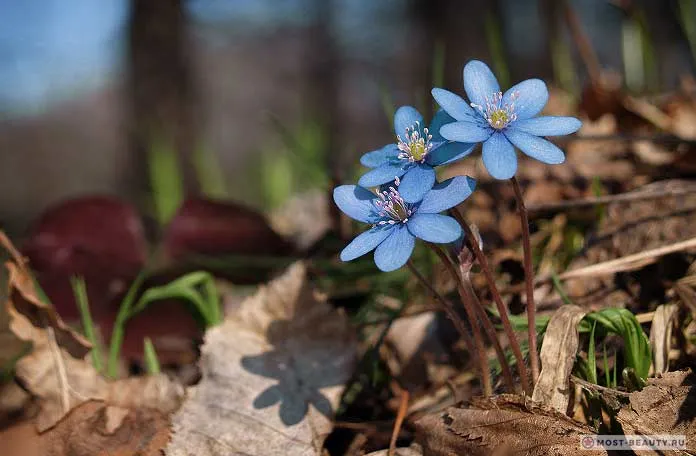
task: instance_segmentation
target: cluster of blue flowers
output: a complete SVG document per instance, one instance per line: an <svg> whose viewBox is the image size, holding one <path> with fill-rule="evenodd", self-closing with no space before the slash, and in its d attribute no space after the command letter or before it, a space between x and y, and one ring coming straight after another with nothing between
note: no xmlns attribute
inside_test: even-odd
<svg viewBox="0 0 696 456"><path fill-rule="evenodd" d="M334 190L334 201L341 210L353 219L373 226L358 236L340 253L341 260L349 261L375 250L374 259L378 268L384 271L393 271L403 266L411 256L417 238L433 243L450 244L462 238L462 229L455 219L440 213L456 206L468 198L475 189L475 179L460 175L437 184L435 167L449 164L468 156L478 143L482 143L483 164L494 179L508 179L514 176L517 169L516 147L528 156L547 164L561 164L565 159L563 151L542 137L572 134L580 128L581 122L573 117L537 116L548 102L548 91L544 82L538 79L525 80L503 93L496 78L485 63L471 60L463 69L464 90L470 102L447 90L434 88L431 93L441 108L427 128L421 114L414 107L404 106L396 111L394 121L396 142L362 155L360 163L371 169L359 179L358 185L341 185Z"/></svg>

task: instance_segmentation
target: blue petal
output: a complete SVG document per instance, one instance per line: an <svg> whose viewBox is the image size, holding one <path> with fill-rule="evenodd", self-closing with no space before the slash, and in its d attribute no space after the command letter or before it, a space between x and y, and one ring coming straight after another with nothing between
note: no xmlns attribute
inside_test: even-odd
<svg viewBox="0 0 696 456"><path fill-rule="evenodd" d="M517 168L517 157L514 148L510 142L502 133L496 132L483 145L483 161L486 168L490 175L496 179L508 179L514 176Z"/></svg>
<svg viewBox="0 0 696 456"><path fill-rule="evenodd" d="M377 196L364 188L353 185L343 185L335 188L333 194L334 200L339 209L352 218L361 222L370 223L377 215L373 201Z"/></svg>
<svg viewBox="0 0 696 456"><path fill-rule="evenodd" d="M470 154L475 146L475 144L454 142L448 142L432 150L426 157L426 163L432 166L438 166L448 164L458 160Z"/></svg>
<svg viewBox="0 0 696 456"><path fill-rule="evenodd" d="M440 128L446 124L454 122L456 120L446 112L440 108L434 116L429 127L429 132L432 136L432 142L441 142L445 139L439 133Z"/></svg>
<svg viewBox="0 0 696 456"><path fill-rule="evenodd" d="M503 97L503 104L509 104L514 103L514 110L518 120L527 119L537 115L544 107L548 100L549 94L545 83L539 79L528 79L517 84L506 91ZM516 94L515 98L512 94Z"/></svg>
<svg viewBox="0 0 696 456"><path fill-rule="evenodd" d="M390 164L392 163L387 163L369 171L360 178L358 184L363 187L372 187L380 185L393 180L397 177L401 177L405 173L409 166L404 167L402 163Z"/></svg>
<svg viewBox="0 0 696 456"><path fill-rule="evenodd" d="M436 179L436 174L433 168L426 164L420 164L409 169L403 177L399 186L398 191L405 201L409 203L415 203L420 201L426 193L432 189Z"/></svg>
<svg viewBox="0 0 696 456"><path fill-rule="evenodd" d="M440 130L440 134L445 138L449 140L467 143L474 143L487 140L491 135L493 131L491 127L477 123L462 121L456 122L444 125Z"/></svg>
<svg viewBox="0 0 696 456"><path fill-rule="evenodd" d="M424 121L422 116L414 107L408 106L401 106L396 112L394 118L394 125L395 133L403 138L406 132L407 128L413 127L417 122L424 127Z"/></svg>
<svg viewBox="0 0 696 456"><path fill-rule="evenodd" d="M489 99L495 93L500 92L500 87L496 78L492 72L486 64L477 60L473 60L465 65L463 72L464 87L468 97L471 102L480 106L485 107L487 98Z"/></svg>
<svg viewBox="0 0 696 456"><path fill-rule="evenodd" d="M432 213L438 213L451 208L459 204L470 196L476 187L476 180L467 176L456 176L434 186L433 189L426 194L417 209L417 214Z"/></svg>
<svg viewBox="0 0 696 456"><path fill-rule="evenodd" d="M583 123L579 119L572 117L547 116L545 117L538 117L516 121L509 127L518 130L537 136L554 136L572 134L579 130Z"/></svg>
<svg viewBox="0 0 696 456"><path fill-rule="evenodd" d="M374 258L375 263L380 270L388 272L398 269L407 262L411 255L415 245L415 239L413 236L403 224L399 224L395 228L391 230L391 235L380 244L375 251Z"/></svg>
<svg viewBox="0 0 696 456"><path fill-rule="evenodd" d="M389 144L380 149L363 154L360 159L360 163L365 167L374 168L380 166L385 163L389 162L397 157L399 151L396 144Z"/></svg>
<svg viewBox="0 0 696 456"><path fill-rule="evenodd" d="M394 228L393 224L382 227L375 227L362 233L344 248L340 254L340 259L343 261L350 261L363 255L373 250L390 235Z"/></svg>
<svg viewBox="0 0 696 456"><path fill-rule="evenodd" d="M462 232L461 227L456 220L451 217L439 214L425 213L417 213L408 220L407 225L409 231L415 236L427 242L440 243L448 243L456 241L461 236Z"/></svg>
<svg viewBox="0 0 696 456"><path fill-rule="evenodd" d="M548 141L539 137L514 129L505 132L506 137L525 154L535 159L547 164L559 164L565 162L565 156L562 150L555 145Z"/></svg>
<svg viewBox="0 0 696 456"><path fill-rule="evenodd" d="M461 121L472 121L477 115L467 102L459 96L449 91L438 88L433 88L431 92L438 105L454 119Z"/></svg>

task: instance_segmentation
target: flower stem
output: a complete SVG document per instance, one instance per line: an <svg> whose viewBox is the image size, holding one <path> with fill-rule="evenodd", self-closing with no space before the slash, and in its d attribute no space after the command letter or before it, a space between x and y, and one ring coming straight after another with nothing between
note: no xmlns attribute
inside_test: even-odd
<svg viewBox="0 0 696 456"><path fill-rule="evenodd" d="M523 255L525 275L525 280L527 303L528 331L529 353L532 376L532 384L535 385L539 375L539 360L537 350L537 338L535 321L536 309L534 298L534 272L533 267L528 216L521 189L518 180L513 176L511 180L516 198L521 222L522 234Z"/></svg>
<svg viewBox="0 0 696 456"><path fill-rule="evenodd" d="M481 374L481 378L484 396L487 397L492 395L492 386L490 372L480 327L480 322L473 304L462 287L458 274L447 254L435 245L428 243L428 245L438 256L453 277L460 295L462 303L469 319L472 329L475 352L478 356L479 367Z"/></svg>
<svg viewBox="0 0 696 456"><path fill-rule="evenodd" d="M510 391L514 391L515 389L512 373L507 363L506 357L499 340L495 329L489 317L477 296L467 274L462 271L458 272L457 271L455 262L441 249L441 259L445 264L448 270L457 283L458 290L462 302L468 302L473 303L473 307L477 313L488 338L494 347L497 356L500 363L503 375Z"/></svg>
<svg viewBox="0 0 696 456"><path fill-rule="evenodd" d="M506 357L497 335L497 333L489 317L477 296L469 278L462 273L460 276L460 283L467 296L473 303L475 308L478 312L483 324L485 330L494 347L499 362L501 366L503 377L510 391L515 391L515 385L510 367L507 363ZM464 296L462 299L466 299Z"/></svg>
<svg viewBox="0 0 696 456"><path fill-rule="evenodd" d="M441 303L444 310L448 317L452 322L466 345L469 352L473 354L475 351L475 346L465 324L459 316L450 302L440 294L416 268L411 259L407 261L407 266L413 274L437 300Z"/></svg>
<svg viewBox="0 0 696 456"><path fill-rule="evenodd" d="M475 235L467 222L459 210L455 208L452 213L459 222L465 233L465 238L472 250L481 268L494 301L498 310L503 328L514 356L517 362L518 370L523 388L527 394L531 395L532 391L529 382L528 374L524 358L522 354L520 346L510 321L508 314L508 310L502 299L486 257L480 247Z"/></svg>

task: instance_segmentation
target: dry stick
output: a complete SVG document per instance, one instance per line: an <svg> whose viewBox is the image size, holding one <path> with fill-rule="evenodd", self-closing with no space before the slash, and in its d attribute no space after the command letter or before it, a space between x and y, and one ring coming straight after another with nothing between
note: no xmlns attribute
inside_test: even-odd
<svg viewBox="0 0 696 456"><path fill-rule="evenodd" d="M473 306L471 301L467 297L461 287L458 274L446 254L434 245L428 243L428 245L438 256L441 260L443 264L453 276L461 296L462 303L469 319L472 328L475 347L475 352L478 356L479 368L481 372L482 381L482 385L484 392L484 397L492 396L492 387L490 374L482 336L476 311Z"/></svg>
<svg viewBox="0 0 696 456"><path fill-rule="evenodd" d="M494 347L496 354L501 365L502 373L510 391L515 391L515 385L510 367L508 366L506 357L499 340L498 335L489 317L477 296L474 290L469 277L468 272L463 272L460 266L458 273L456 262L442 249L438 249L440 258L457 284L457 289L461 300L473 303L473 307L478 314L488 338Z"/></svg>
<svg viewBox="0 0 696 456"><path fill-rule="evenodd" d="M526 208L529 213L536 213L557 212L568 209L588 207L605 204L624 202L643 201L662 198L686 195L696 193L696 186L692 186L685 188L669 188L657 191L635 191L592 198L586 198L543 204L531 205Z"/></svg>
<svg viewBox="0 0 696 456"><path fill-rule="evenodd" d="M394 426L388 451L388 456L394 456L396 447L397 439L401 429L408 407L410 395L406 389L401 389L400 393L401 395L400 405L397 413L396 420Z"/></svg>
<svg viewBox="0 0 696 456"><path fill-rule="evenodd" d="M473 341L467 330L466 326L455 310L451 303L438 292L434 288L416 268L411 259L407 261L407 266L414 275L441 304L445 312L466 344L468 352L474 354L476 350Z"/></svg>
<svg viewBox="0 0 696 456"><path fill-rule="evenodd" d="M534 300L534 272L533 268L528 216L526 208L524 204L522 193L517 179L513 176L511 180L514 190L521 222L522 233L523 255L525 275L525 283L527 302L528 332L529 354L532 377L532 385L536 384L539 374L539 359L537 351L537 340L535 318L536 312L536 308Z"/></svg>
<svg viewBox="0 0 696 456"><path fill-rule="evenodd" d="M469 225L459 210L455 208L452 213L459 222L465 232L465 238L472 249L477 260L484 274L490 291L498 311L504 331L517 362L518 370L524 391L531 396L531 389L525 362L520 346L508 316L508 310L502 299L486 257L478 244L476 237Z"/></svg>

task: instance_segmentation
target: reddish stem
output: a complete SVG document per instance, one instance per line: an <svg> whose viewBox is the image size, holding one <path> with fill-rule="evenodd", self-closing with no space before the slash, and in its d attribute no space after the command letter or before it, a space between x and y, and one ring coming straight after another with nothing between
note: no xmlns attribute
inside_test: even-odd
<svg viewBox="0 0 696 456"><path fill-rule="evenodd" d="M478 356L479 368L481 373L481 377L484 396L488 397L492 395L492 388L491 377L480 327L479 319L476 311L470 299L467 299L466 294L462 288L457 271L453 267L452 263L446 253L434 245L427 244L438 256L444 265L452 275L456 283L461 297L462 303L469 319L473 333L473 340L475 347L475 352Z"/></svg>
<svg viewBox="0 0 696 456"><path fill-rule="evenodd" d="M521 189L518 180L513 176L511 179L517 202L518 210L520 216L522 232L523 259L525 274L525 283L527 302L528 332L529 351L530 363L532 375L532 384L535 385L539 375L539 360L537 350L537 338L535 321L536 309L534 298L534 272L533 267L528 216Z"/></svg>
<svg viewBox="0 0 696 456"><path fill-rule="evenodd" d="M475 235L467 222L461 213L457 209L453 209L453 214L465 231L465 237L477 260L480 265L493 299L496 304L503 328L510 345L510 347L517 362L518 370L523 388L526 393L531 395L531 389L526 366L519 343L517 339L508 316L508 310L502 299L486 257L480 247Z"/></svg>

